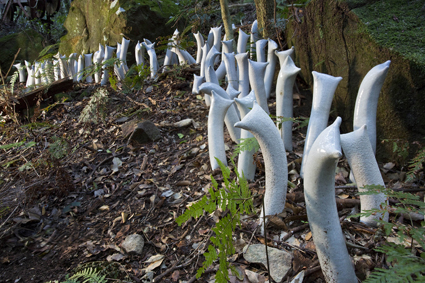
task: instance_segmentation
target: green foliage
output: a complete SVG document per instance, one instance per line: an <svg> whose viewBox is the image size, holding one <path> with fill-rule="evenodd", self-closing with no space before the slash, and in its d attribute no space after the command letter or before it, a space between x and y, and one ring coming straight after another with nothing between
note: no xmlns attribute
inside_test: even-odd
<svg viewBox="0 0 425 283"><path fill-rule="evenodd" d="M244 151L250 151L254 150L255 152L259 150L260 147L258 142L255 137L250 137L252 138L244 138L240 139L240 143L236 145L236 147L232 157L233 158L239 154Z"/></svg>
<svg viewBox="0 0 425 283"><path fill-rule="evenodd" d="M383 142L381 143L392 142L393 151L393 155L392 158L395 162L397 164L402 167L406 162L409 155L409 143L407 140L393 139L385 139L381 141Z"/></svg>
<svg viewBox="0 0 425 283"><path fill-rule="evenodd" d="M405 245L401 244L389 243L375 249L377 251L387 255L387 261L391 263L389 269L377 268L364 283L379 282L425 282L425 257L423 253L417 257L413 244L415 240L425 250L425 222L423 221L420 226L414 226L412 219L408 219L411 224L406 224L396 221L392 222L378 221L383 232L387 236L391 235L395 230L400 243L406 243L407 240L410 244L409 249L406 249ZM388 197L397 199L400 203L397 207L392 208L386 203L381 204L380 209L367 210L349 217L368 216L392 212L396 214L395 220L398 214L402 214L406 216L410 213L416 213L424 215L425 203L420 200L418 196L407 193L394 191L379 185L364 186L365 191L358 194L369 195L384 193Z"/></svg>
<svg viewBox="0 0 425 283"><path fill-rule="evenodd" d="M106 113L106 108L108 101L108 91L104 88L99 88L95 93L90 99L90 100L86 106L82 111L79 118L79 123L85 123L92 122L97 124L99 120L105 121Z"/></svg>
<svg viewBox="0 0 425 283"><path fill-rule="evenodd" d="M109 281L106 279L106 275L100 275L99 271L93 268L87 268L83 270L74 274L74 275L70 277L67 275L65 279L67 280L60 282L63 283L106 283ZM59 281L55 280L57 281L51 281L47 283L59 283ZM82 281L78 280L80 279L84 281Z"/></svg>
<svg viewBox="0 0 425 283"><path fill-rule="evenodd" d="M204 27L210 26L211 18L212 15L220 10L218 1L186 0L179 0L179 11L175 15L171 17L167 24L174 22L176 25L179 21L188 22L193 26L193 30L200 30Z"/></svg>
<svg viewBox="0 0 425 283"><path fill-rule="evenodd" d="M422 148L416 155L409 163L409 169L407 173L407 176L406 181L413 181L420 171L424 169L425 155L425 148Z"/></svg>
<svg viewBox="0 0 425 283"><path fill-rule="evenodd" d="M295 118L289 117L277 116L269 115L273 118L276 119L278 126L279 129L281 129L283 123L288 121L292 121L295 125L296 124L295 128L298 129L304 128L304 127L308 126L309 121L309 117L299 117Z"/></svg>
<svg viewBox="0 0 425 283"><path fill-rule="evenodd" d="M215 278L217 283L228 282L228 268L232 269L226 257L232 255L235 251L232 238L232 234L237 225L240 224L240 216L245 213L250 214L254 212L253 201L247 182L244 176L240 176L236 169L235 172L237 179L229 180L231 171L220 160L216 159L222 172L223 176L224 187L219 188L217 181L211 176L213 186L209 189L209 196L205 195L202 199L192 205L180 216L176 220L179 226L183 223L187 221L192 217L197 218L201 216L204 212L209 213L219 210L226 212L225 216L221 218L212 230L216 234L211 239L212 245L208 245L208 251L204 254L205 260L202 266L197 272L198 279L214 261L219 260L219 267Z"/></svg>
<svg viewBox="0 0 425 283"><path fill-rule="evenodd" d="M54 142L49 145L49 151L52 158L56 159L60 159L64 157L68 153L69 149L69 145L67 141L58 137L54 136L53 135L52 139Z"/></svg>

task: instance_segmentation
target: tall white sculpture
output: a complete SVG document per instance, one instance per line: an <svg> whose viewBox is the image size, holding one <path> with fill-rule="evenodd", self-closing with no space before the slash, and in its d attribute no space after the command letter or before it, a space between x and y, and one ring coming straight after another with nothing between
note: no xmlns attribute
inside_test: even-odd
<svg viewBox="0 0 425 283"><path fill-rule="evenodd" d="M304 168L311 146L319 135L327 126L331 105L335 91L339 83L342 79L342 77L336 77L312 71L314 81L313 88L313 96L312 107L304 147L301 170L300 174L303 179L304 176Z"/></svg>
<svg viewBox="0 0 425 283"><path fill-rule="evenodd" d="M270 97L272 84L275 72L277 58L276 57L275 52L278 47L277 43L274 41L270 39L268 39L268 43L267 62L269 63L267 66L265 74L265 86L266 96L268 100Z"/></svg>
<svg viewBox="0 0 425 283"><path fill-rule="evenodd" d="M264 81L265 71L268 64L267 62L256 62L251 60L247 60L249 61L249 81L253 90L254 90L255 95L257 103L262 107L265 112L269 114L270 112L268 107L266 95L265 90L265 86Z"/></svg>
<svg viewBox="0 0 425 283"><path fill-rule="evenodd" d="M340 142L340 134L339 127L341 123L341 119L339 116L334 123L323 131L315 140L311 148L311 152L307 157L307 161L305 165L304 191L309 225L312 233L322 271L325 277L326 282L345 283L357 283L357 279L354 271L354 267L349 256L339 220L335 197L335 172L338 160L342 156Z"/></svg>
<svg viewBox="0 0 425 283"><path fill-rule="evenodd" d="M241 92L240 97L241 98L248 95L249 93L249 85L250 87L249 78L249 74L248 57L248 53L244 52L246 53L240 53L234 56L237 62L237 66L239 82L238 81L239 89L237 89Z"/></svg>

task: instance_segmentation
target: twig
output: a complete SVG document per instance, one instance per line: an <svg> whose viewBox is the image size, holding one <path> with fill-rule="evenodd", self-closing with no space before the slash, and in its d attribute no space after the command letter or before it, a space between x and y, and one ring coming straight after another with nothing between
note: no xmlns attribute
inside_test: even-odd
<svg viewBox="0 0 425 283"><path fill-rule="evenodd" d="M10 218L14 213L19 206L18 204L15 208L10 214L4 222L0 225L0 230Z"/></svg>
<svg viewBox="0 0 425 283"><path fill-rule="evenodd" d="M215 268L209 268L211 269L207 269L203 274L203 275L211 273L215 271ZM187 283L191 283L195 282L196 278L197 280L196 276L197 275L193 276L188 282L187 280Z"/></svg>

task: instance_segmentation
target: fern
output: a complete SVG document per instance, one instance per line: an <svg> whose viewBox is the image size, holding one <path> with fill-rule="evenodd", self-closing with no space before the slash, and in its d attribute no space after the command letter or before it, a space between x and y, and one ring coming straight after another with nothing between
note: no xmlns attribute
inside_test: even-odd
<svg viewBox="0 0 425 283"><path fill-rule="evenodd" d="M51 156L56 159L60 159L64 157L68 152L69 148L69 144L64 140L58 137L54 136L52 138L54 142L49 145L49 151Z"/></svg>
<svg viewBox="0 0 425 283"><path fill-rule="evenodd" d="M106 276L107 275L103 275L101 276L97 270L92 268L87 268L83 270L79 272L78 272L69 278L69 279L74 280L81 278L83 279L82 283L107 283Z"/></svg>
<svg viewBox="0 0 425 283"><path fill-rule="evenodd" d="M244 151L258 151L260 147L258 142L255 137L250 137L252 138L244 138L240 139L240 143L236 145L236 147L232 157L233 158L239 154Z"/></svg>
<svg viewBox="0 0 425 283"><path fill-rule="evenodd" d="M387 255L387 261L392 263L388 269L377 268L364 283L393 282L425 282L425 255L423 252L420 257L414 254L402 244L388 243L375 249L377 251ZM349 217L367 216L391 212L397 214L404 214L415 213L424 214L425 205L424 201L420 201L418 196L403 192L394 191L379 185L371 185L363 187L365 190L358 194L365 195L378 194L383 193L390 198L396 198L401 204L394 208L385 203L381 204L379 209L367 210ZM380 220L378 222L385 235L388 236L395 231L401 243L408 239L413 243L413 239L425 250L425 222L422 222L420 227L414 226L411 220L410 225L398 222L387 222Z"/></svg>
<svg viewBox="0 0 425 283"><path fill-rule="evenodd" d="M180 216L176 220L179 226L188 220L192 217L197 218L205 212L211 213L218 209L225 212L228 208L228 214L219 220L215 227L211 229L215 235L211 237L211 243L213 244L208 246L208 251L204 253L205 259L202 266L197 272L198 279L214 261L219 260L219 268L216 274L216 282L220 283L229 281L228 272L229 268L233 270L226 257L235 253L235 249L233 245L232 234L236 227L240 222L240 216L244 213L249 214L254 211L253 200L246 180L244 176L240 176L236 169L235 171L237 178L229 181L230 175L230 169L223 164L220 160L216 158L223 175L224 187L219 188L217 181L211 176L213 186L209 189L209 196L205 195L202 199L192 205ZM240 180L238 184L236 180Z"/></svg>
<svg viewBox="0 0 425 283"><path fill-rule="evenodd" d="M19 72L17 71L15 71L12 76L10 80L10 91L13 96L14 91L14 87L15 83L17 80L19 76Z"/></svg>
<svg viewBox="0 0 425 283"><path fill-rule="evenodd" d="M90 99L89 103L86 106L82 111L79 118L79 122L85 123L92 122L96 124L97 124L99 118L103 121L106 115L105 110L106 112L106 107L108 100L108 92L105 88L100 88Z"/></svg>
<svg viewBox="0 0 425 283"><path fill-rule="evenodd" d="M407 173L407 177L406 181L413 181L417 175L418 175L419 171L424 169L423 164L425 161L425 148L422 148L417 154L409 163L409 170Z"/></svg>

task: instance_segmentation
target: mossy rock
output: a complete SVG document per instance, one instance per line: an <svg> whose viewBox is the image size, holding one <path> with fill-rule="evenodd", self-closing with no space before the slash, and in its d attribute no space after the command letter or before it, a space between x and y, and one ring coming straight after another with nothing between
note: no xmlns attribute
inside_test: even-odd
<svg viewBox="0 0 425 283"><path fill-rule="evenodd" d="M101 0L86 1L82 0L73 1L67 18L64 25L68 32L61 40L59 51L62 54L68 55L75 52L79 54L86 53L93 53L98 50L99 43L111 46L116 46L117 42L121 43L123 36L131 40L130 46L128 50L133 56L128 55L128 61L134 62L134 47L138 40L142 41L144 37L154 42L160 36L171 35L173 31L170 25L165 25L171 15L177 11L177 7L173 1L169 0L154 1L140 0L116 0L112 2ZM126 11L120 12L121 8Z"/></svg>
<svg viewBox="0 0 425 283"><path fill-rule="evenodd" d="M45 44L44 39L40 34L33 30L29 29L18 33L11 34L0 38L0 44L1 48L0 57L0 65L2 72L6 73L12 63L15 55L20 47L21 49L16 59L19 60L24 64L24 60L33 61L39 57L39 53L43 50ZM12 68L11 72L13 73L17 69Z"/></svg>
<svg viewBox="0 0 425 283"><path fill-rule="evenodd" d="M377 119L377 156L381 161L392 157L392 143L380 143L384 138L410 142L417 141L423 142L425 134L425 26L421 23L425 22L424 1L377 0L373 1L351 0L337 1L313 0L303 9L300 23L292 19L287 25L286 36L289 47L295 46L295 63L302 69L301 76L309 85L313 86L312 70L343 78L335 93L331 115L342 117L341 133L352 131L355 103L358 90L363 78L372 67L391 59L391 64L379 97ZM411 146L411 153L418 148Z"/></svg>

